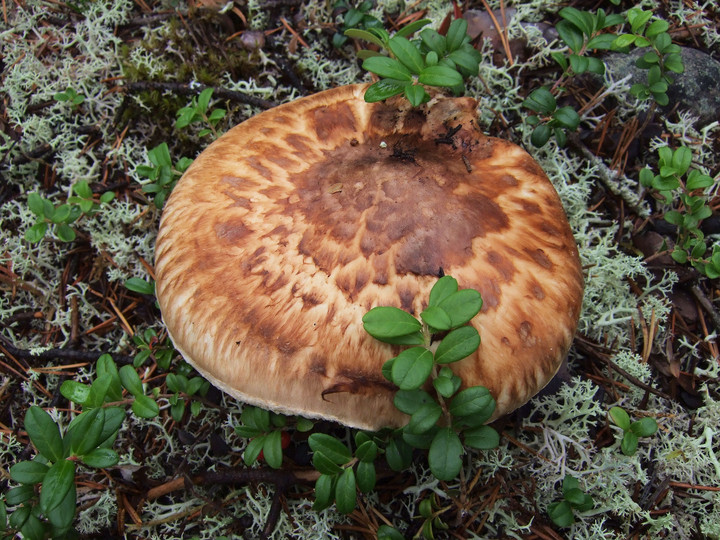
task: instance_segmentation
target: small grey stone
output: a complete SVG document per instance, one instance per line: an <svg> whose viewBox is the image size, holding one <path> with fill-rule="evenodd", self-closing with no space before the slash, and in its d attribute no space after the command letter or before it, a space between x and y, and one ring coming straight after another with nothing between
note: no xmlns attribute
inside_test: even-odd
<svg viewBox="0 0 720 540"><path fill-rule="evenodd" d="M685 110L690 111L692 115L698 117L698 125L703 126L720 119L720 63L706 53L695 49L684 47L681 51L681 56L686 70L681 74L671 73L675 80L670 86L668 92L670 103L661 109L666 112L677 106L679 110ZM631 84L647 82L647 70L641 69L635 66L635 61L650 50L649 48L635 49L628 54L613 52L608 53L604 58L607 71L617 80L631 73Z"/></svg>

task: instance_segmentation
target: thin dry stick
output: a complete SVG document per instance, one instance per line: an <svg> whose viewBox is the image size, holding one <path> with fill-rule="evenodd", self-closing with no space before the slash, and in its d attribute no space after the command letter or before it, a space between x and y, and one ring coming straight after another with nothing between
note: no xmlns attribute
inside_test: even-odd
<svg viewBox="0 0 720 540"><path fill-rule="evenodd" d="M481 0L484 6L497 30L503 46L503 48L511 66L514 64L507 36L507 31L506 27L501 26L494 14L487 1L488 0ZM501 11L503 20L505 23L504 2L501 1Z"/></svg>

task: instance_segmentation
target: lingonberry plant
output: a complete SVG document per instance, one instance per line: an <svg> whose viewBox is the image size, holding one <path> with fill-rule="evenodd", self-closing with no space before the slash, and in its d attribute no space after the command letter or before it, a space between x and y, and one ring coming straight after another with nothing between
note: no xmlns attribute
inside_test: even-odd
<svg viewBox="0 0 720 540"><path fill-rule="evenodd" d="M548 506L548 513L552 521L557 525L561 527L567 527L571 525L575 522L574 511L587 511L593 508L594 502L591 496L587 494L580 488L579 481L570 475L566 475L563 480L562 486L563 500L552 503Z"/></svg>
<svg viewBox="0 0 720 540"><path fill-rule="evenodd" d="M700 228L701 222L713 215L705 191L715 183L711 177L696 169L690 169L692 162L692 153L689 148L682 146L674 150L666 146L658 149L659 160L658 167L660 173L656 174L648 167L641 170L639 176L640 184L653 191L661 203L668 205L671 209L665 212L664 219L677 227L677 235L671 255L674 260L681 264L689 263L700 272L710 278L720 277L720 247L716 243L709 254L704 234Z"/></svg>
<svg viewBox="0 0 720 540"><path fill-rule="evenodd" d="M143 192L153 195L154 204L159 209L163 207L165 202L178 180L191 164L193 160L186 157L181 157L174 165L173 163L167 143L163 142L148 152L148 157L153 166L145 165L138 166L136 170L137 174L152 181L142 185Z"/></svg>
<svg viewBox="0 0 720 540"><path fill-rule="evenodd" d="M637 450L639 442L639 438L652 436L659 429L656 420L650 417L644 417L639 420L632 422L627 412L623 408L615 406L611 408L609 412L609 416L615 424L623 430L623 436L621 440L621 452L627 456L633 456Z"/></svg>
<svg viewBox="0 0 720 540"><path fill-rule="evenodd" d="M385 29L374 27L366 30L352 29L345 31L346 36L366 40L388 52L388 56L369 50L359 51L358 56L364 59L363 68L379 76L380 80L369 87L364 95L366 102L377 102L402 93L414 107L428 101L430 97L424 86L447 87L458 96L464 89L464 79L478 74L481 55L470 43L470 38L467 34L467 21L463 19L455 19L450 25L445 36L432 29L424 28L430 21L424 18L402 28L391 37ZM410 41L407 37L419 30L419 37Z"/></svg>
<svg viewBox="0 0 720 540"><path fill-rule="evenodd" d="M430 470L440 480L452 480L459 474L462 464L463 445L478 449L494 448L499 442L499 435L493 428L484 425L495 411L495 401L486 387L476 386L459 391L462 381L448 366L474 353L480 344L480 337L476 329L467 323L482 309L481 294L472 289L459 290L457 281L452 276L444 276L432 287L427 308L417 318L395 307L375 307L363 317L364 329L376 339L387 343L412 346L386 362L382 374L399 388L394 399L395 407L410 416L408 424L394 434L395 445L412 447L427 450ZM440 335L444 335L434 352L431 346ZM401 464L407 466L406 460L402 459Z"/></svg>
<svg viewBox="0 0 720 540"><path fill-rule="evenodd" d="M118 463L120 457L112 447L126 415L123 405L129 402L134 415L143 418L156 417L160 410L155 400L144 393L142 382L132 366L124 366L119 370L110 355L104 354L97 359L95 380L89 385L70 380L64 382L60 389L63 396L82 407L82 411L62 430L52 417L40 407L31 406L26 413L24 427L37 453L32 460L20 461L10 468L10 479L20 485L7 490L0 505L0 524L5 525L6 505L14 507L7 522L12 529L21 533L27 540L74 537L72 526L77 510L76 474L78 467L101 468L112 467ZM123 388L133 397L123 401Z"/></svg>
<svg viewBox="0 0 720 540"><path fill-rule="evenodd" d="M102 205L110 202L114 197L114 193L109 190L97 198L86 181L80 181L73 185L72 190L74 195L67 198L66 202L57 206L36 192L28 194L28 205L32 213L37 216L35 223L25 231L25 239L32 243L39 243L49 232L63 242L72 242L76 237L76 231L70 226L84 216L90 217L96 214Z"/></svg>
<svg viewBox="0 0 720 540"><path fill-rule="evenodd" d="M638 6L627 10L627 22L630 26L630 32L618 35L611 45L614 49L627 52L632 44L638 48L650 48L647 52L636 61L636 66L647 71L647 82L637 83L630 88L630 93L639 99L643 100L652 98L659 105L663 106L668 105L669 101L667 91L674 78L670 73L682 73L684 69L679 46L672 43L672 38L668 33L669 25L667 21L654 18L652 11L645 11Z"/></svg>

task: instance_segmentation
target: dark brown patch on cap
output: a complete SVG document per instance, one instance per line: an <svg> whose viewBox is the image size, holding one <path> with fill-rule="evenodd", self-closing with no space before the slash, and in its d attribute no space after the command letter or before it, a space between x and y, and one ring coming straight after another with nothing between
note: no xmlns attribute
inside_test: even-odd
<svg viewBox="0 0 720 540"><path fill-rule="evenodd" d="M534 250L525 248L524 251L536 262L542 267L551 270L553 266L552 262L545 253L542 249L536 249Z"/></svg>
<svg viewBox="0 0 720 540"><path fill-rule="evenodd" d="M500 181L510 186L514 187L518 185L518 180L513 176L508 174L504 174L500 176Z"/></svg>
<svg viewBox="0 0 720 540"><path fill-rule="evenodd" d="M545 297L545 293L541 286L537 283L536 282L531 284L531 290L534 297L538 300L543 300Z"/></svg>
<svg viewBox="0 0 720 540"><path fill-rule="evenodd" d="M331 385L322 391L323 400L328 395L347 392L353 394L368 395L397 390L394 385L375 372L364 372L347 369L341 369Z"/></svg>
<svg viewBox="0 0 720 540"><path fill-rule="evenodd" d="M537 338L532 334L533 328L531 321L524 320L520 325L518 329L518 335L524 347L528 348L533 346L537 343Z"/></svg>
<svg viewBox="0 0 720 540"><path fill-rule="evenodd" d="M306 158L312 151L313 140L308 137L303 135L297 134L290 134L285 137L285 140L290 146L296 150L298 154Z"/></svg>
<svg viewBox="0 0 720 540"><path fill-rule="evenodd" d="M494 250L487 253L487 259L490 265L494 267L500 274L504 281L511 281L516 269L513 263Z"/></svg>
<svg viewBox="0 0 720 540"><path fill-rule="evenodd" d="M356 133L356 120L352 110L346 102L342 102L332 105L315 109L312 118L317 136L319 140L325 142L337 132L352 134Z"/></svg>
<svg viewBox="0 0 720 540"><path fill-rule="evenodd" d="M539 205L533 202L524 200L520 203L524 211L530 214L541 214L542 211Z"/></svg>
<svg viewBox="0 0 720 540"><path fill-rule="evenodd" d="M238 219L234 220L215 224L215 233L218 239L227 244L236 245L243 239L254 232L241 221L241 220Z"/></svg>
<svg viewBox="0 0 720 540"><path fill-rule="evenodd" d="M418 149L415 163L393 160L388 154L379 151L379 142L372 140L354 147L344 146L340 149L327 152L325 163L333 163L333 168L322 164L314 165L295 177L295 193L299 200L287 212L304 214L304 222L310 224L299 246L301 253L312 256L321 269L329 274L332 266L340 259L344 250L355 252L358 243L364 257L372 260L376 271L372 281L380 283L386 280L388 273L384 262L376 257L386 253L397 274L435 275L440 267L462 266L475 256L471 247L474 239L507 229L511 225L502 208L492 199L511 186L500 184L490 172L481 179L483 189L468 189L462 184L468 176L460 155L448 157L447 150L430 142L407 136L402 141ZM509 278L513 270L510 263L500 263L504 277ZM339 192L331 192L330 187L338 183L349 187ZM393 143L393 137L387 137L388 146Z"/></svg>
<svg viewBox="0 0 720 540"><path fill-rule="evenodd" d="M270 180L273 178L272 171L262 163L260 159L255 156L251 156L246 159L247 164L254 169L264 177Z"/></svg>

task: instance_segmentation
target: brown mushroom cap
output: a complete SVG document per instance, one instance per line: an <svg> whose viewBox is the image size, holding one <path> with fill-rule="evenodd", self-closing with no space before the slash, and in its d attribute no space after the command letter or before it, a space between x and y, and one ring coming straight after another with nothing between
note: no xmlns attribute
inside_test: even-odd
<svg viewBox="0 0 720 540"><path fill-rule="evenodd" d="M239 124L208 147L190 167L174 189L163 214L156 250L157 295L166 326L178 351L212 383L241 400L282 413L325 418L366 429L403 425L407 419L392 403L395 387L382 377L381 366L401 349L374 340L363 330L362 316L374 306L397 306L417 316L426 307L430 290L441 272L456 278L461 288L477 288L484 299L483 311L471 321L483 338L478 352L451 366L467 386L486 385L497 401L496 418L524 404L553 377L572 341L579 314L583 283L577 249L558 196L538 164L520 146L481 134L475 122L476 100L438 98L415 110L399 99L370 105L362 99L366 84L332 89L267 111Z"/></svg>

